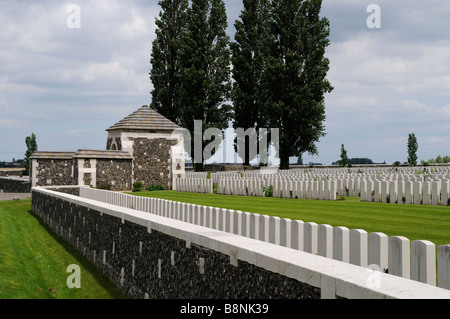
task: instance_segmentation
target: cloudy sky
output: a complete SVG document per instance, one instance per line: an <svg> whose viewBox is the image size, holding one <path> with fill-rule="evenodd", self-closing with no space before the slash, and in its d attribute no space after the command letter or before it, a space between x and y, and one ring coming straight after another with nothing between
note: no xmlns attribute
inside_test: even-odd
<svg viewBox="0 0 450 319"><path fill-rule="evenodd" d="M155 19L160 9L156 0L76 0L69 2L54 0L27 1L23 0L0 0L0 103L0 161L22 158L25 152L25 137L35 132L40 151L75 151L81 148L106 149L106 129L141 106L150 103L152 85L149 79L151 44L155 37ZM328 76L335 90L326 96L326 135L318 144L319 156L305 156L303 160L328 164L339 159L341 143L345 144L349 157L367 157L376 162L407 161L406 145L408 134L414 132L418 138L419 146L418 154L419 160L450 154L450 2L446 0L324 0L322 13L330 20L331 28L330 44L326 54L332 63ZM229 33L232 38L234 33L233 23L239 16L242 5L240 0L225 0L229 19ZM381 9L381 28L369 28L366 21L372 13L366 11L373 2ZM74 9L73 4L79 7L79 26Z"/></svg>

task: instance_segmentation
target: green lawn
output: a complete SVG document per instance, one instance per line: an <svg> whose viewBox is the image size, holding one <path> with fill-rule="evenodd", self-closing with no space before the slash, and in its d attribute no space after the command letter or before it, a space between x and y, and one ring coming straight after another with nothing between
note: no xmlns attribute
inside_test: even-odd
<svg viewBox="0 0 450 319"><path fill-rule="evenodd" d="M351 229L363 229L369 232L382 232L389 236L404 236L412 240L430 240L437 245L450 244L450 207L440 206L392 204L360 202L358 197L347 197L343 200L333 201L288 199L266 197L256 197L193 193L170 191L154 191L150 192L129 193L134 195L154 197L216 207L227 208L247 212L271 215L283 218L298 219L307 222L315 222L319 224L329 224L333 226L345 226Z"/></svg>
<svg viewBox="0 0 450 319"><path fill-rule="evenodd" d="M0 299L117 299L125 297L106 278L81 255L54 234L34 215L30 212L31 206L31 200L21 200L19 201L6 201L0 202ZM65 271L70 264L77 264L80 268L80 279L81 287L71 289L67 287L67 277L72 274Z"/></svg>

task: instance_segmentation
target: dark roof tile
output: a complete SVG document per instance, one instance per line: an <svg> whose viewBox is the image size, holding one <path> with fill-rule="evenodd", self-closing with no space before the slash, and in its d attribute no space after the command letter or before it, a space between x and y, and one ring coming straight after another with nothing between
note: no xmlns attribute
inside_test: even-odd
<svg viewBox="0 0 450 319"><path fill-rule="evenodd" d="M179 129L180 127L148 106L145 105L140 108L120 121L108 128L106 131L119 130L134 130L157 131L172 131L175 129Z"/></svg>

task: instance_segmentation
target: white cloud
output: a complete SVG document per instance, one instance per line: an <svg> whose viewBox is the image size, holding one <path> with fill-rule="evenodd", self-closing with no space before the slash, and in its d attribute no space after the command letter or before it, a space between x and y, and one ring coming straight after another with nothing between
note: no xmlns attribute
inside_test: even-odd
<svg viewBox="0 0 450 319"><path fill-rule="evenodd" d="M25 121L21 121L14 118L0 118L0 128L8 128L6 129L15 128L22 128L26 126L24 122Z"/></svg>
<svg viewBox="0 0 450 319"><path fill-rule="evenodd" d="M38 2L2 0L0 14L0 63L2 67L0 78L0 134L6 136L13 130L15 134L25 137L34 129L48 150L84 147L87 136L92 136L89 147L104 148L104 129L150 101L151 84L149 79L151 43L155 36L155 18L160 10L157 1L76 0L81 10L81 29L69 29L66 24L68 2L44 0ZM335 1L323 1L323 12L331 21L331 44L327 51L331 67L328 78L336 89L326 99L327 117L326 121L327 135L318 145L320 158L329 163L338 159L341 142L356 157L372 157L379 160L406 160L406 152L402 146L409 132L415 132L420 142L419 151L422 158L432 158L450 148L450 140L445 138L450 127L450 73L448 33L450 29L450 2L441 0L378 1L382 11L382 29L372 31L366 27L367 6L374 1L349 0ZM242 1L226 0L230 35L233 39L233 21L239 17ZM1 140L0 150L16 150L15 145Z"/></svg>

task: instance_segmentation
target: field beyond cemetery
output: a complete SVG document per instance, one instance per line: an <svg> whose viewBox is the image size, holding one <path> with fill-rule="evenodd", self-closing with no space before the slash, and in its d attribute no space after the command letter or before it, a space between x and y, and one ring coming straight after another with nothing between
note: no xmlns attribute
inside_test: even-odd
<svg viewBox="0 0 450 319"><path fill-rule="evenodd" d="M135 195L159 198L202 205L238 210L244 212L248 212L301 220L305 222L315 222L319 224L328 224L332 226L344 226L350 229L362 229L368 232L382 232L389 236L404 236L411 240L429 240L437 245L450 244L450 206L413 205L361 202L358 197L345 197L345 200L329 201L321 200L291 199L267 197L257 197L196 193L169 191L153 191L151 192L137 192L129 194Z"/></svg>

